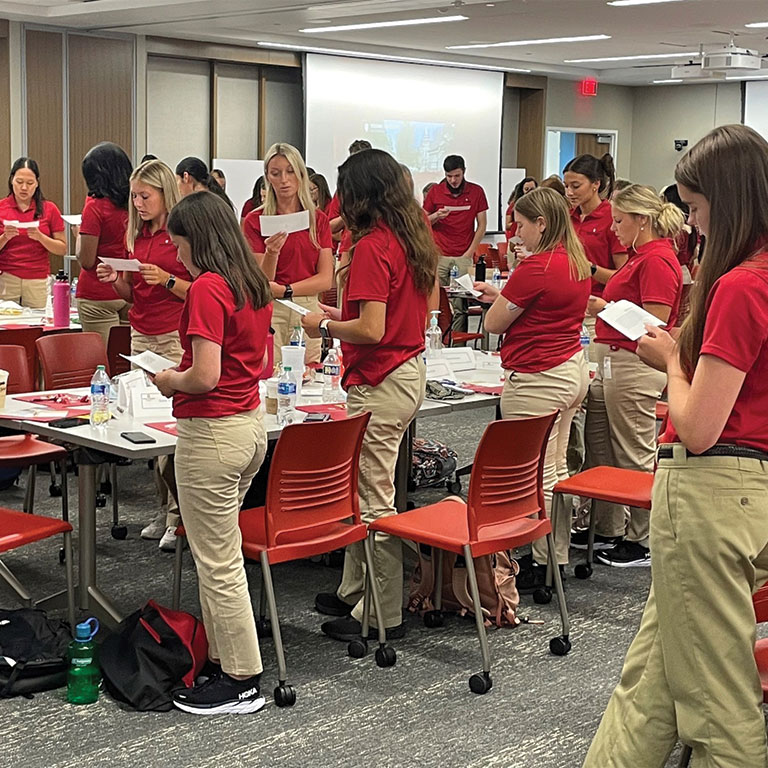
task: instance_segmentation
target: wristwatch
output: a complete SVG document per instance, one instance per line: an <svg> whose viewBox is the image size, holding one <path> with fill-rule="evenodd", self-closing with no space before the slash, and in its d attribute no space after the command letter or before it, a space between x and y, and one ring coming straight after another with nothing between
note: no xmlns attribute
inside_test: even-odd
<svg viewBox="0 0 768 768"><path fill-rule="evenodd" d="M329 317L324 319L319 322L319 329L322 339L330 339L331 335L330 331L328 327L330 321Z"/></svg>
<svg viewBox="0 0 768 768"><path fill-rule="evenodd" d="M591 275L593 276L596 274L598 267L596 264L591 264L590 267Z"/></svg>
<svg viewBox="0 0 768 768"><path fill-rule="evenodd" d="M289 300L293 298L293 290L292 285L288 284L284 286L284 294L283 298L287 300Z"/></svg>
<svg viewBox="0 0 768 768"><path fill-rule="evenodd" d="M166 282L164 287L168 290L171 290L174 286L176 282L176 276L172 274L171 274Z"/></svg>

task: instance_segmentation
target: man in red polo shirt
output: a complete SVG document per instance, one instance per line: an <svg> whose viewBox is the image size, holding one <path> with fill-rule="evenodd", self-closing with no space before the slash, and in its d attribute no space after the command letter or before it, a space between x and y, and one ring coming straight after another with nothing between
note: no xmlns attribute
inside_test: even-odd
<svg viewBox="0 0 768 768"><path fill-rule="evenodd" d="M468 273L473 263L473 255L486 232L488 203L483 188L465 179L465 160L459 155L449 155L444 160L445 179L430 189L424 201L424 208L429 216L435 241L442 255L438 267L438 274L441 285L449 285L450 272L455 263L461 276ZM468 321L462 301L458 307L454 304L455 309L453 326L455 330L466 330Z"/></svg>

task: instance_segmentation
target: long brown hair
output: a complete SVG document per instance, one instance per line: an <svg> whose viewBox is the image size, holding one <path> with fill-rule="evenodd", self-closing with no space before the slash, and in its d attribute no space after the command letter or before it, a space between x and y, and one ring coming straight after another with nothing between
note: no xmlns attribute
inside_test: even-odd
<svg viewBox="0 0 768 768"><path fill-rule="evenodd" d="M407 262L417 289L420 293L428 295L434 287L439 253L427 225L425 216L407 184L401 167L395 159L384 150L368 149L352 154L338 169L337 193L343 218L352 235L353 246L349 259L353 258L355 244L378 224L383 223L389 228L405 251ZM341 276L343 285L347 276L346 270Z"/></svg>
<svg viewBox="0 0 768 768"><path fill-rule="evenodd" d="M735 124L715 128L695 145L676 165L675 181L707 199L710 209L706 256L702 261L691 295L691 310L682 328L679 339L680 361L686 375L692 377L700 355L708 309L708 298L715 283L719 278L755 254L768 237L768 142L751 128Z"/></svg>

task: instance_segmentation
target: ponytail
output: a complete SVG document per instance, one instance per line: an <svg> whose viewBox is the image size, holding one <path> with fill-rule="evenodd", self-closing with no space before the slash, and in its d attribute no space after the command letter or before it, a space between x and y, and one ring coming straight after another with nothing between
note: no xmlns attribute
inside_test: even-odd
<svg viewBox="0 0 768 768"><path fill-rule="evenodd" d="M610 199L614 191L616 183L616 175L615 166L613 158L609 153L606 153L600 158L599 163L603 170L605 184L601 186L600 192L602 199Z"/></svg>
<svg viewBox="0 0 768 768"><path fill-rule="evenodd" d="M592 182L599 182L598 192L602 199L608 199L612 196L615 186L615 168L612 156L607 152L599 159L590 154L582 154L571 160L564 168L564 173L571 172L585 176Z"/></svg>
<svg viewBox="0 0 768 768"><path fill-rule="evenodd" d="M201 159L194 157L186 157L179 162L176 167L175 172L177 176L182 177L186 173L197 182L205 186L207 190L219 196L234 210L234 205L223 189L212 175L208 171L207 165Z"/></svg>
<svg viewBox="0 0 768 768"><path fill-rule="evenodd" d="M615 194L612 200L612 204L615 209L629 215L647 217L654 233L660 237L673 239L682 231L685 221L683 214L676 206L663 200L652 187L636 184L631 184Z"/></svg>
<svg viewBox="0 0 768 768"><path fill-rule="evenodd" d="M674 205L670 203L664 203L657 219L656 228L661 237L673 239L683 230L685 219L681 211Z"/></svg>

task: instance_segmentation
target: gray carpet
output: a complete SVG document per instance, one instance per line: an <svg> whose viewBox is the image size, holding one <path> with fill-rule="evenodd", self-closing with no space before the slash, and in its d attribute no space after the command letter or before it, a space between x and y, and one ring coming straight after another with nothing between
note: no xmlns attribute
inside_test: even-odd
<svg viewBox="0 0 768 768"><path fill-rule="evenodd" d="M556 602L544 607L523 596L520 613L545 623L490 632L494 687L488 695L478 697L468 690L468 675L481 669L474 622L451 617L442 629L428 630L417 616L407 617L408 636L394 643L399 658L394 669L377 669L371 653L363 660L348 659L345 646L319 634L320 617L312 608L314 593L336 587L341 572L319 564L300 562L276 567L274 574L291 682L297 689L296 706L279 710L270 700L276 680L276 665L271 641L263 641L265 708L259 715L200 718L178 712L147 714L125 712L104 694L95 705L76 707L65 703L63 690L0 702L4 728L0 766L23 768L107 767L232 768L263 766L449 766L523 768L575 768L580 765L618 675L627 648L637 627L649 584L649 570L596 568L592 579L584 583L569 577L567 597L571 613L573 650L565 659L549 655L548 638L560 633ZM117 542L110 537L110 515L103 511L98 534L99 581L127 613L151 597L168 604L173 557L137 537L142 524L155 513L152 477L144 463L120 468L121 517L129 526L129 539ZM8 554L4 560L38 596L64 586L64 576L53 541ZM447 442L468 461L492 411L484 409L420 420L418 434ZM197 612L196 579L189 554L185 556L182 608ZM48 498L46 475L39 479L39 513L59 514L59 500ZM0 505L20 508L23 494L19 488L0 493ZM430 490L414 494L416 503L431 502L446 492ZM13 595L3 591L2 606L14 607ZM572 552L575 563L584 555Z"/></svg>

